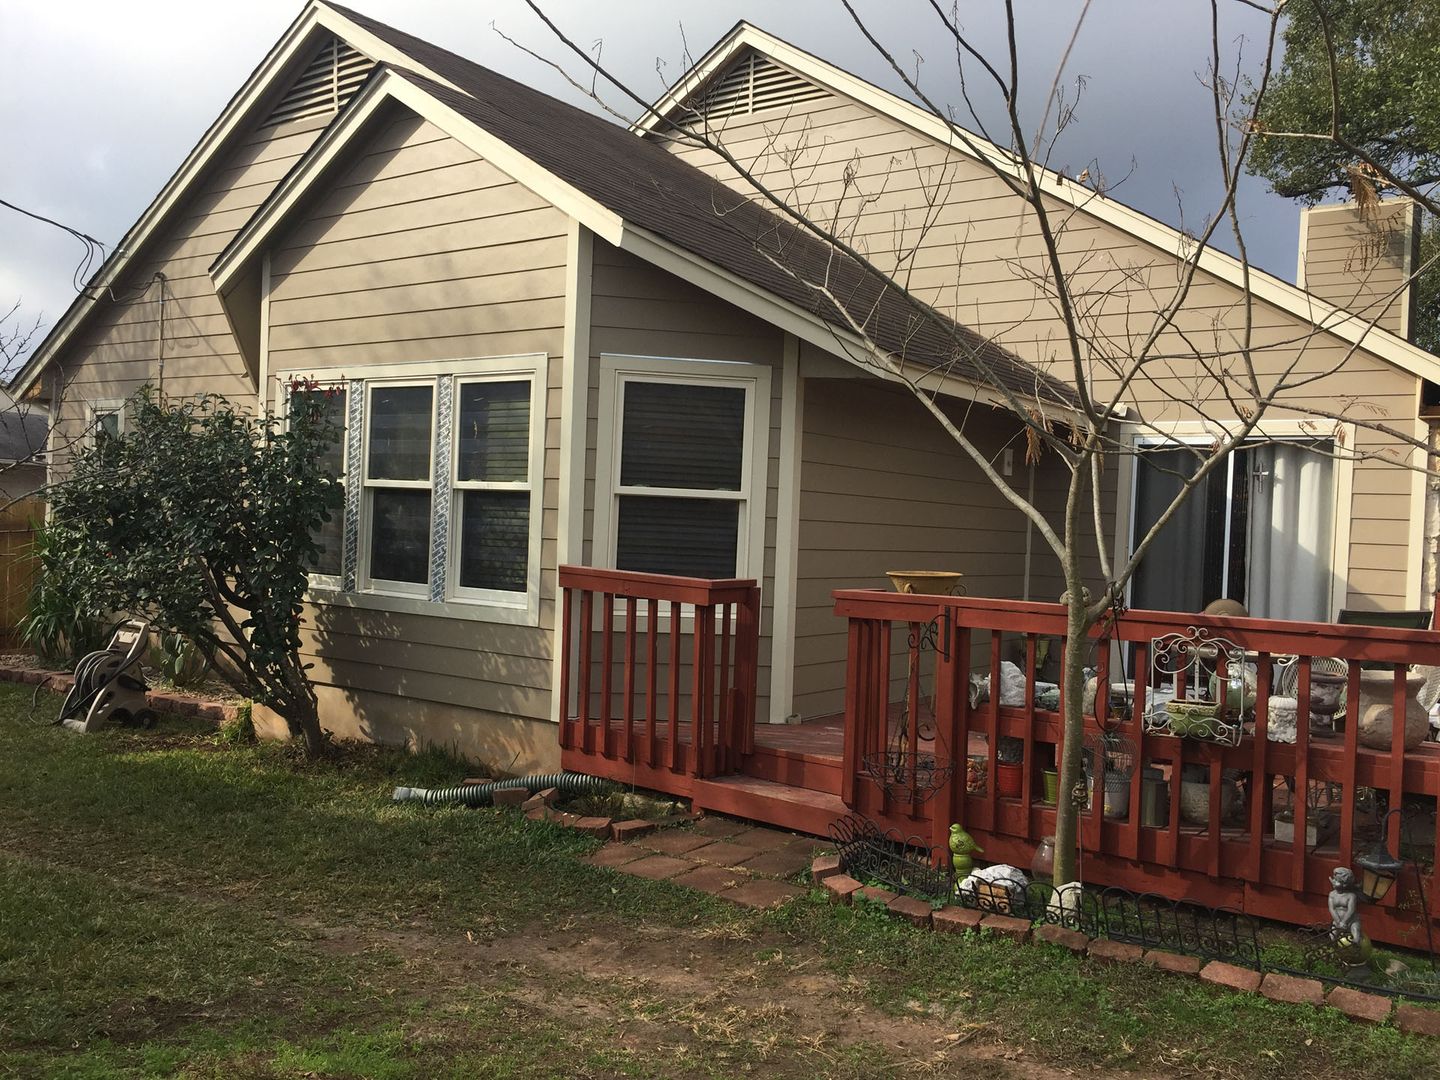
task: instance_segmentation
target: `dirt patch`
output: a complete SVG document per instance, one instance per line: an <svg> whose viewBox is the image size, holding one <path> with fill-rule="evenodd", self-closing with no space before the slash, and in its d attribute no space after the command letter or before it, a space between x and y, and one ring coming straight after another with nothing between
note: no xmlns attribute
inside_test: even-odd
<svg viewBox="0 0 1440 1080"><path fill-rule="evenodd" d="M1076 1074L1029 1060L1025 1050L1007 1043L1000 1028L919 1009L912 1015L891 1015L867 1002L863 982L826 973L820 956L788 940L771 943L739 929L732 932L562 927L550 932L509 933L494 937L421 928L315 927L312 941L325 950L352 956L379 949L391 952L433 992L446 985L496 981L517 1010L590 1030L599 1024L618 1044L651 1050L685 1039L694 1053L742 1038L765 1060L773 1053L773 1075L789 1075L784 1060L797 1045L816 1059L864 1046L876 1047L901 1060L911 1075L978 1076L1033 1080ZM1144 1074L1086 1071L1086 1075L1143 1078Z"/></svg>

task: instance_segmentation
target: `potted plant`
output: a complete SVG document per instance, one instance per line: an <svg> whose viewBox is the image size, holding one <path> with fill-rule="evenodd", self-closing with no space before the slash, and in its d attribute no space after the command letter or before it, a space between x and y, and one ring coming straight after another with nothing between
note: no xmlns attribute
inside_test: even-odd
<svg viewBox="0 0 1440 1080"><path fill-rule="evenodd" d="M997 757L996 774L997 794L1002 797L1011 798L1019 798L1023 788L1023 770L1024 744L1022 739L1011 736L1000 736L997 745Z"/></svg>

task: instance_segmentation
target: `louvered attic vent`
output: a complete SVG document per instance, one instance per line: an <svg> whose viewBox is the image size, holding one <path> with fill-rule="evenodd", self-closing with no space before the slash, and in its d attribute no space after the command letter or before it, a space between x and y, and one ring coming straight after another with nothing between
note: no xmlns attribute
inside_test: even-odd
<svg viewBox="0 0 1440 1080"><path fill-rule="evenodd" d="M710 121L785 107L827 96L826 91L751 50L710 86L692 107Z"/></svg>
<svg viewBox="0 0 1440 1080"><path fill-rule="evenodd" d="M374 62L338 38L332 38L319 52L277 104L261 126L268 127L291 121L338 111L354 95L374 66Z"/></svg>

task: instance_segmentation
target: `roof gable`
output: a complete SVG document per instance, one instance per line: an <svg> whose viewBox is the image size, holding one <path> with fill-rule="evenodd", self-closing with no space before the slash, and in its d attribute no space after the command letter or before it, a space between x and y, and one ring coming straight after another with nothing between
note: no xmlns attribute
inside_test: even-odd
<svg viewBox="0 0 1440 1080"><path fill-rule="evenodd" d="M702 120L710 123L736 116L743 116L791 106L806 101L828 97L830 92L779 64L758 50L746 49L672 110L670 118L678 123L689 124Z"/></svg>
<svg viewBox="0 0 1440 1080"><path fill-rule="evenodd" d="M868 82L743 20L693 65L630 129L641 135L661 137L667 124L692 107L690 100L701 99L716 76L750 53L762 55L814 84L896 122L960 154L1017 177L1022 173L1012 153L968 131L970 146L962 145L949 125L924 108ZM1431 381L1440 382L1440 358L1412 343L1275 276L1211 247L1200 254L1199 269L1237 288L1248 288L1252 295L1400 369ZM1194 249L1194 239L1156 219L1048 169L1045 173L1045 193L1173 258L1186 258Z"/></svg>

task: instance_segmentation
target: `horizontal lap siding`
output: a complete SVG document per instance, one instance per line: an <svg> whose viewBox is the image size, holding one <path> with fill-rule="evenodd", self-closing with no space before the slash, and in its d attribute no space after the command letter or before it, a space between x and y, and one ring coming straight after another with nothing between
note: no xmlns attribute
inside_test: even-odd
<svg viewBox="0 0 1440 1080"><path fill-rule="evenodd" d="M776 328L597 238L594 243L585 508L586 562L592 554L601 354L750 362L771 366L771 399L762 415L769 428L769 455L764 505L765 519L757 716L762 723L770 714L769 698L774 592L776 513L778 496L783 334Z"/></svg>
<svg viewBox="0 0 1440 1080"><path fill-rule="evenodd" d="M833 591L848 588L890 588L886 571L909 569L959 570L969 595L1020 598L1024 580L1025 521L1019 511L1005 502L993 484L908 393L870 380L809 378L804 385L797 604L796 711L806 718L839 712L843 705L847 627L833 612ZM1006 444L1016 449L1013 482L1024 487L1023 441L1017 424L1004 414L987 409L968 424L969 435L988 456L996 458Z"/></svg>
<svg viewBox="0 0 1440 1080"><path fill-rule="evenodd" d="M58 358L65 385L54 438L55 464L62 471L70 448L85 429L88 402L125 399L158 377L160 304L158 284L146 286L157 272L165 275L164 383L166 392L179 397L214 392L247 404L254 399L254 387L208 274L209 265L316 137L330 117L320 116L250 133L200 181L195 195L177 211L173 220L140 255L136 265L112 291L120 302L103 301L86 327Z"/></svg>
<svg viewBox="0 0 1440 1080"><path fill-rule="evenodd" d="M1033 214L983 165L867 108L836 95L748 116L733 116L714 125L726 147L775 190L819 219L834 214L876 264L891 269L906 254L907 281L914 292L960 322L1004 344L1032 364L1062 380L1073 380L1062 319L1054 301L1028 279L1047 270ZM1417 379L1363 351L1316 332L1304 319L1262 301L1246 307L1240 289L1203 273L1195 278L1176 326L1160 343L1175 359L1159 362L1126 393L1125 401L1153 424L1197 420L1197 407L1212 419L1234 418L1233 405L1183 354L1192 347L1232 353L1237 372L1247 318L1252 327L1249 347L1263 387L1287 371L1315 381L1286 395L1297 405L1412 430ZM1180 280L1176 259L1083 211L1054 203L1052 220L1076 293L1076 307L1109 356L1122 363L1145 340L1156 312ZM1401 444L1381 434L1361 433L1358 440L1366 453L1386 453L1387 459L1355 463L1352 520L1349 587L1342 602L1354 607L1405 608L1419 602L1405 593L1411 504L1408 479L1394 480ZM706 150L665 142L679 156L744 190L727 165ZM1336 253L1338 239L1320 231L1315 274L1333 275L1354 252ZM1098 362L1089 372L1102 395L1113 382ZM1305 419L1304 411L1279 408L1272 417ZM1311 417L1319 434L1329 433L1334 421ZM1050 578L1039 595L1059 594ZM938 196L939 210L932 213L927 204Z"/></svg>
<svg viewBox="0 0 1440 1080"><path fill-rule="evenodd" d="M563 344L567 218L560 212L430 124L398 110L275 243L271 251L269 368L274 373L346 366L359 376L367 365L508 356L541 352L548 356L544 460L535 466L543 474L542 563L540 627L524 627L433 615L401 614L333 604L317 606L304 645L316 679L349 691L354 709L362 711L374 703L366 693L406 697L471 711L472 722L501 717L549 719L553 644L559 484L559 410Z"/></svg>

